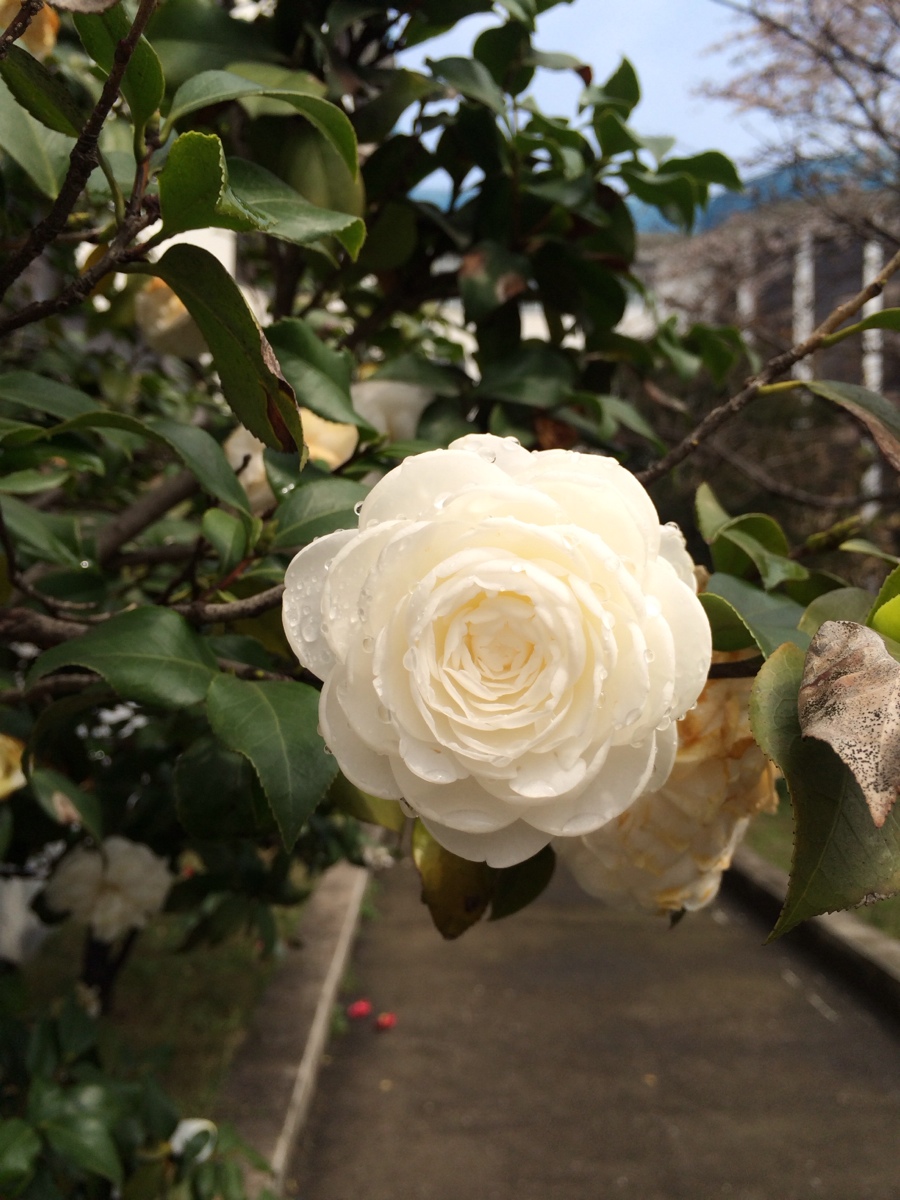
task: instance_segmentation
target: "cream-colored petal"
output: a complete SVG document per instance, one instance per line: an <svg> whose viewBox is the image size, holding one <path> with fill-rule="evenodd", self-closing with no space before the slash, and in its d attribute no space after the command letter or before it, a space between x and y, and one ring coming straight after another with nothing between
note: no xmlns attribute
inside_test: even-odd
<svg viewBox="0 0 900 1200"><path fill-rule="evenodd" d="M550 836L519 820L496 832L481 834L470 834L444 826L437 822L422 818L426 827L432 835L443 847L459 857L474 861L484 861L491 867L504 868L516 865L534 856L550 842Z"/></svg>
<svg viewBox="0 0 900 1200"><path fill-rule="evenodd" d="M317 539L299 551L287 569L285 577L285 591L282 604L283 624L286 637L299 662L320 679L324 679L335 663L335 656L324 634L323 625L322 600L329 567L337 552L356 538L356 530L341 530Z"/></svg>
<svg viewBox="0 0 900 1200"><path fill-rule="evenodd" d="M398 800L402 793L393 775L388 758L375 752L363 741L350 723L338 697L338 672L333 672L326 681L320 697L319 716L322 735L328 748L335 757L339 767L348 780L362 790L380 798Z"/></svg>

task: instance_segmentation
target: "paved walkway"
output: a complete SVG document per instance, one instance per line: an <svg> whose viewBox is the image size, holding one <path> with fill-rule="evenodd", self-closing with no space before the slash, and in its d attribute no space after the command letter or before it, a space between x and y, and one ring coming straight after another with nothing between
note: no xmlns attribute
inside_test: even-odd
<svg viewBox="0 0 900 1200"><path fill-rule="evenodd" d="M477 926L457 942L445 944L431 928L411 866L402 864L379 877L376 919L363 923L347 999L368 995L378 1009L397 1012L397 1028L382 1034L360 1021L332 1040L309 1121L288 1175L290 1195L306 1200L776 1200L897 1200L900 1195L900 1030L881 1021L786 944L762 947L765 929L739 907L725 901L669 930L662 922L611 914L580 893L561 868L549 891L529 910L505 921Z"/></svg>

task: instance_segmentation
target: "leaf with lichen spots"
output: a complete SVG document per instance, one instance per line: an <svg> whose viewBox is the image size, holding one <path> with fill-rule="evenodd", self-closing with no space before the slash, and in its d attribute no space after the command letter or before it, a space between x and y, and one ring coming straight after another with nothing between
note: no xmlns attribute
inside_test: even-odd
<svg viewBox="0 0 900 1200"><path fill-rule="evenodd" d="M882 827L896 800L900 783L900 665L892 658L878 633L852 621L826 621L821 625L808 650L798 698L798 713L803 736L816 738L831 745L858 782L877 828Z"/></svg>

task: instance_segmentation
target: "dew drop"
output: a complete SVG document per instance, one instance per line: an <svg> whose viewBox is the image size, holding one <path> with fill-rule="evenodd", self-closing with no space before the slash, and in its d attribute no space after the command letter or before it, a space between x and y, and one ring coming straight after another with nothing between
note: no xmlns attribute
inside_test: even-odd
<svg viewBox="0 0 900 1200"><path fill-rule="evenodd" d="M314 621L309 620L302 623L300 633L303 640L308 643L316 642L320 632L320 624Z"/></svg>
<svg viewBox="0 0 900 1200"><path fill-rule="evenodd" d="M359 501L354 504L354 508L353 510L356 516L360 516L363 506L363 501Z"/></svg>
<svg viewBox="0 0 900 1200"><path fill-rule="evenodd" d="M375 639L368 635L362 638L362 649L368 653L371 653L375 645Z"/></svg>
<svg viewBox="0 0 900 1200"><path fill-rule="evenodd" d="M385 723L390 723L390 714L385 705L379 703L377 706L377 715L380 720Z"/></svg>
<svg viewBox="0 0 900 1200"><path fill-rule="evenodd" d="M654 661L655 657L654 651L648 648L644 652L644 658L647 663L651 663Z"/></svg>
<svg viewBox="0 0 900 1200"><path fill-rule="evenodd" d="M326 744L323 748L326 755L330 756L334 756L334 753Z"/></svg>

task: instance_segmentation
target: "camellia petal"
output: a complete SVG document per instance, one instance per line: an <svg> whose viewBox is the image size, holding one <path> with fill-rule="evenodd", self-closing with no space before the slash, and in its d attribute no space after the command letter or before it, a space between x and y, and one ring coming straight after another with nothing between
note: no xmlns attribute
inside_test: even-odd
<svg viewBox="0 0 900 1200"><path fill-rule="evenodd" d="M515 440L472 434L443 450L411 457L377 483L361 507L359 529L331 535L302 550L288 569L285 598L285 625L300 660L325 681L320 708L322 732L348 779L376 795L401 799L450 851L507 866L538 851L550 837L581 838L620 816L650 785L661 786L673 763L674 723L695 703L705 681L712 650L708 622L695 594L692 566L676 529L662 526L645 489L613 459L565 451L527 452Z"/></svg>

